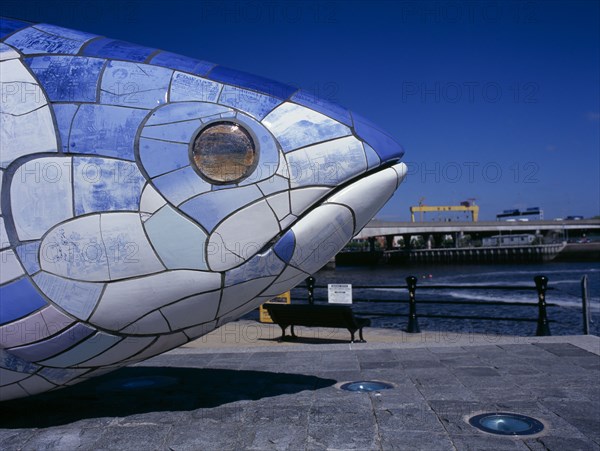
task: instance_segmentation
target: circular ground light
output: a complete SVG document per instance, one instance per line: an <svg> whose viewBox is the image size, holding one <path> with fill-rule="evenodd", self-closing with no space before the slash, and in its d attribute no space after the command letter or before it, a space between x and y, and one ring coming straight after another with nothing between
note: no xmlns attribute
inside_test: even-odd
<svg viewBox="0 0 600 451"><path fill-rule="evenodd" d="M357 392L370 392L383 390L387 389L391 389L394 387L391 384L379 381L357 381L346 383L340 386L340 389L348 391Z"/></svg>
<svg viewBox="0 0 600 451"><path fill-rule="evenodd" d="M151 389L162 388L174 385L178 382L177 378L162 376L141 376L139 377L135 377L119 379L108 382L99 387L100 390L111 391L131 391Z"/></svg>
<svg viewBox="0 0 600 451"><path fill-rule="evenodd" d="M486 413L477 415L469 419L469 423L473 426L485 432L498 435L513 436L527 436L537 434L544 430L544 426L541 422L534 418L518 414L510 413L498 412L496 413Z"/></svg>

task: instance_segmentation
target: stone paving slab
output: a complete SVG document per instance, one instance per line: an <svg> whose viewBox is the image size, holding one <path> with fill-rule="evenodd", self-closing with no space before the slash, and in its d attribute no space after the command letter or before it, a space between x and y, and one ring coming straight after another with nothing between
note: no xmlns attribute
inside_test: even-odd
<svg viewBox="0 0 600 451"><path fill-rule="evenodd" d="M0 450L74 449L105 450L246 450L288 449L293 450L488 450L600 450L600 339L596 337L500 337L493 343L471 337L454 337L456 343L426 342L432 335L415 341L387 340L362 345L332 342L270 343L236 348L226 343L220 353L215 346L201 348L197 343L63 390L0 404ZM465 419L480 412L510 411L535 417L548 426L543 433L532 438L505 438L478 432ZM360 379L383 380L396 385L394 389L368 393L352 393L339 390L341 382Z"/></svg>

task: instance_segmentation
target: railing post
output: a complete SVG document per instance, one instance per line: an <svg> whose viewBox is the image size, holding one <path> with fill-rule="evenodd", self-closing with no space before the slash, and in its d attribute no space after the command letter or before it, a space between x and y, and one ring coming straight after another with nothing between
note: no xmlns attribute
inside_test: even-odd
<svg viewBox="0 0 600 451"><path fill-rule="evenodd" d="M548 321L547 317L546 306L546 298L545 296L547 288L548 278L541 275L534 277L534 279L538 295L538 316L536 336L549 336L551 335Z"/></svg>
<svg viewBox="0 0 600 451"><path fill-rule="evenodd" d="M306 280L306 284L308 289L308 303L311 305L315 304L314 303L314 293L315 279L313 276L309 276Z"/></svg>
<svg viewBox="0 0 600 451"><path fill-rule="evenodd" d="M406 331L408 333L420 333L420 329L418 323L418 319L416 313L416 304L415 295L417 282L417 278L413 276L406 277L406 279L409 295L409 318L408 325Z"/></svg>
<svg viewBox="0 0 600 451"><path fill-rule="evenodd" d="M582 303L583 325L583 334L588 336L589 332L589 311L588 288L588 279L587 275L584 275L581 280L582 298Z"/></svg>

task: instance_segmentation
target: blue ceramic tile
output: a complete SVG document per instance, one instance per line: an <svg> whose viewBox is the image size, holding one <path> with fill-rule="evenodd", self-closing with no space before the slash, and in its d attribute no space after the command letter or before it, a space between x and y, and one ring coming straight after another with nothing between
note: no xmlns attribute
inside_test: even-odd
<svg viewBox="0 0 600 451"><path fill-rule="evenodd" d="M39 251L40 243L38 240L33 242L29 242L21 245L16 248L16 252L23 266L28 274L34 274L40 270L39 255Z"/></svg>
<svg viewBox="0 0 600 451"><path fill-rule="evenodd" d="M68 152L69 138L70 131L74 116L80 105L66 103L68 104L55 104L53 107L61 141L61 147L64 152Z"/></svg>
<svg viewBox="0 0 600 451"><path fill-rule="evenodd" d="M0 39L1 39L10 34L16 31L29 26L34 25L31 23L17 20L6 18L0 17Z"/></svg>
<svg viewBox="0 0 600 451"><path fill-rule="evenodd" d="M57 305L67 312L80 319L86 320L90 315L97 303L102 292L104 284L100 283L89 283L69 280L44 272L42 272L34 276L34 281L45 295Z"/></svg>
<svg viewBox="0 0 600 451"><path fill-rule="evenodd" d="M180 208L191 217L204 226L207 230L211 231L217 223L233 212L262 197L260 190L255 185L252 185L241 188L215 191L198 196L182 204Z"/></svg>
<svg viewBox="0 0 600 451"><path fill-rule="evenodd" d="M176 72L173 77L170 89L170 102L198 101L205 102L217 102L220 93L223 86L222 84L205 78L180 72Z"/></svg>
<svg viewBox="0 0 600 451"><path fill-rule="evenodd" d="M380 129L374 124L358 115L353 114L355 132L359 138L363 140L373 148L383 162L400 159L404 154L404 151L401 145L396 142L390 135Z"/></svg>
<svg viewBox="0 0 600 451"><path fill-rule="evenodd" d="M159 192L174 205L178 205L187 200L199 194L210 191L211 185L205 181L189 166L153 179L154 185Z"/></svg>
<svg viewBox="0 0 600 451"><path fill-rule="evenodd" d="M225 286L229 286L238 284L247 281L267 276L278 275L282 272L285 266L284 262L280 260L273 250L271 249L263 254L258 254L242 265L226 272L225 277Z"/></svg>
<svg viewBox="0 0 600 451"><path fill-rule="evenodd" d="M4 324L21 318L47 305L46 301L42 297L35 288L28 278L25 278L0 286L0 324Z"/></svg>
<svg viewBox="0 0 600 451"><path fill-rule="evenodd" d="M135 157L133 151L135 138L138 127L146 115L147 111L117 106L83 104L76 114L72 125L69 146L69 151L75 153L93 154L119 158L134 161Z"/></svg>
<svg viewBox="0 0 600 451"><path fill-rule="evenodd" d="M284 100L290 97L293 93L297 91L297 88L259 76L239 71L221 66L217 66L210 72L209 77L214 80L233 85L238 86L260 92L269 96Z"/></svg>
<svg viewBox="0 0 600 451"><path fill-rule="evenodd" d="M349 111L345 108L335 103L321 99L309 92L304 90L300 90L292 96L290 100L312 109L320 112L348 126L352 126L352 120Z"/></svg>
<svg viewBox="0 0 600 451"><path fill-rule="evenodd" d="M81 215L95 212L118 211L138 211L141 193L146 180L137 167L135 163L111 159L99 158L73 158L73 180L75 215Z"/></svg>
<svg viewBox="0 0 600 451"><path fill-rule="evenodd" d="M205 61L195 59L169 52L161 51L150 60L149 64L167 67L174 69L192 73L199 75L204 75L213 68L216 64Z"/></svg>
<svg viewBox="0 0 600 451"><path fill-rule="evenodd" d="M52 54L77 54L86 41L90 39L90 35L84 34L80 38L71 39L45 32L35 28L31 27L17 32L6 39L6 43L16 48L26 55L47 53Z"/></svg>
<svg viewBox="0 0 600 451"><path fill-rule="evenodd" d="M100 103L118 105L136 108L145 108L152 109L167 102L167 93L173 73L170 69L144 64L116 61L110 61L103 73L101 84Z"/></svg>
<svg viewBox="0 0 600 451"><path fill-rule="evenodd" d="M0 348L0 367L15 371L26 373L32 373L41 368L37 365L26 361L5 351L4 349Z"/></svg>
<svg viewBox="0 0 600 451"><path fill-rule="evenodd" d="M295 236L293 230L288 230L277 242L274 247L274 251L284 262L289 263L293 255L295 247Z"/></svg>
<svg viewBox="0 0 600 451"><path fill-rule="evenodd" d="M144 168L150 177L154 177L189 165L190 163L188 144L167 142L144 138L140 138L139 145L139 150L140 158Z"/></svg>
<svg viewBox="0 0 600 451"><path fill-rule="evenodd" d="M351 134L351 130L346 126L318 112L312 110L303 106L291 103L284 103L269 114L262 122L271 132L279 142L284 152L288 152L292 150Z"/></svg>
<svg viewBox="0 0 600 451"><path fill-rule="evenodd" d="M259 120L261 120L283 101L276 98L251 91L231 86L225 86L219 98L219 103L227 105L242 111Z"/></svg>
<svg viewBox="0 0 600 451"><path fill-rule="evenodd" d="M130 61L143 62L157 49L150 48L141 46L127 42L106 38L102 38L94 41L84 48L83 54L89 56L96 56L114 59L121 59Z"/></svg>
<svg viewBox="0 0 600 451"><path fill-rule="evenodd" d="M51 101L78 102L95 102L99 74L106 60L94 58L67 56L44 56L42 57L29 58L25 60L37 77Z"/></svg>
<svg viewBox="0 0 600 451"><path fill-rule="evenodd" d="M189 269L204 270L208 269L205 260L204 250L207 236L201 228L169 206L167 205L152 216L145 224L145 228L151 243L167 269Z"/></svg>
<svg viewBox="0 0 600 451"><path fill-rule="evenodd" d="M34 28L45 32L54 35L67 39L85 41L98 37L98 35L86 32L71 29L49 24L39 23L34 25Z"/></svg>
<svg viewBox="0 0 600 451"><path fill-rule="evenodd" d="M88 371L88 369L75 369L53 368L44 368L37 373L53 383L60 385L64 384L78 377L84 373Z"/></svg>
<svg viewBox="0 0 600 451"><path fill-rule="evenodd" d="M94 329L80 323L78 323L61 333L52 337L37 343L17 348L13 348L9 352L14 355L25 360L34 362L46 359L55 355L69 348L94 333Z"/></svg>

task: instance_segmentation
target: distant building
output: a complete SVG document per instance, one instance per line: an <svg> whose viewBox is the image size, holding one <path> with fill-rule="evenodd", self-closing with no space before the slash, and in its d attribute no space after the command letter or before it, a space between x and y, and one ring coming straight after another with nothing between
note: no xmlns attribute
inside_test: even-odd
<svg viewBox="0 0 600 451"><path fill-rule="evenodd" d="M531 245L535 240L535 235L529 234L519 234L515 235L497 235L483 239L481 244L485 247L510 246L516 246Z"/></svg>

